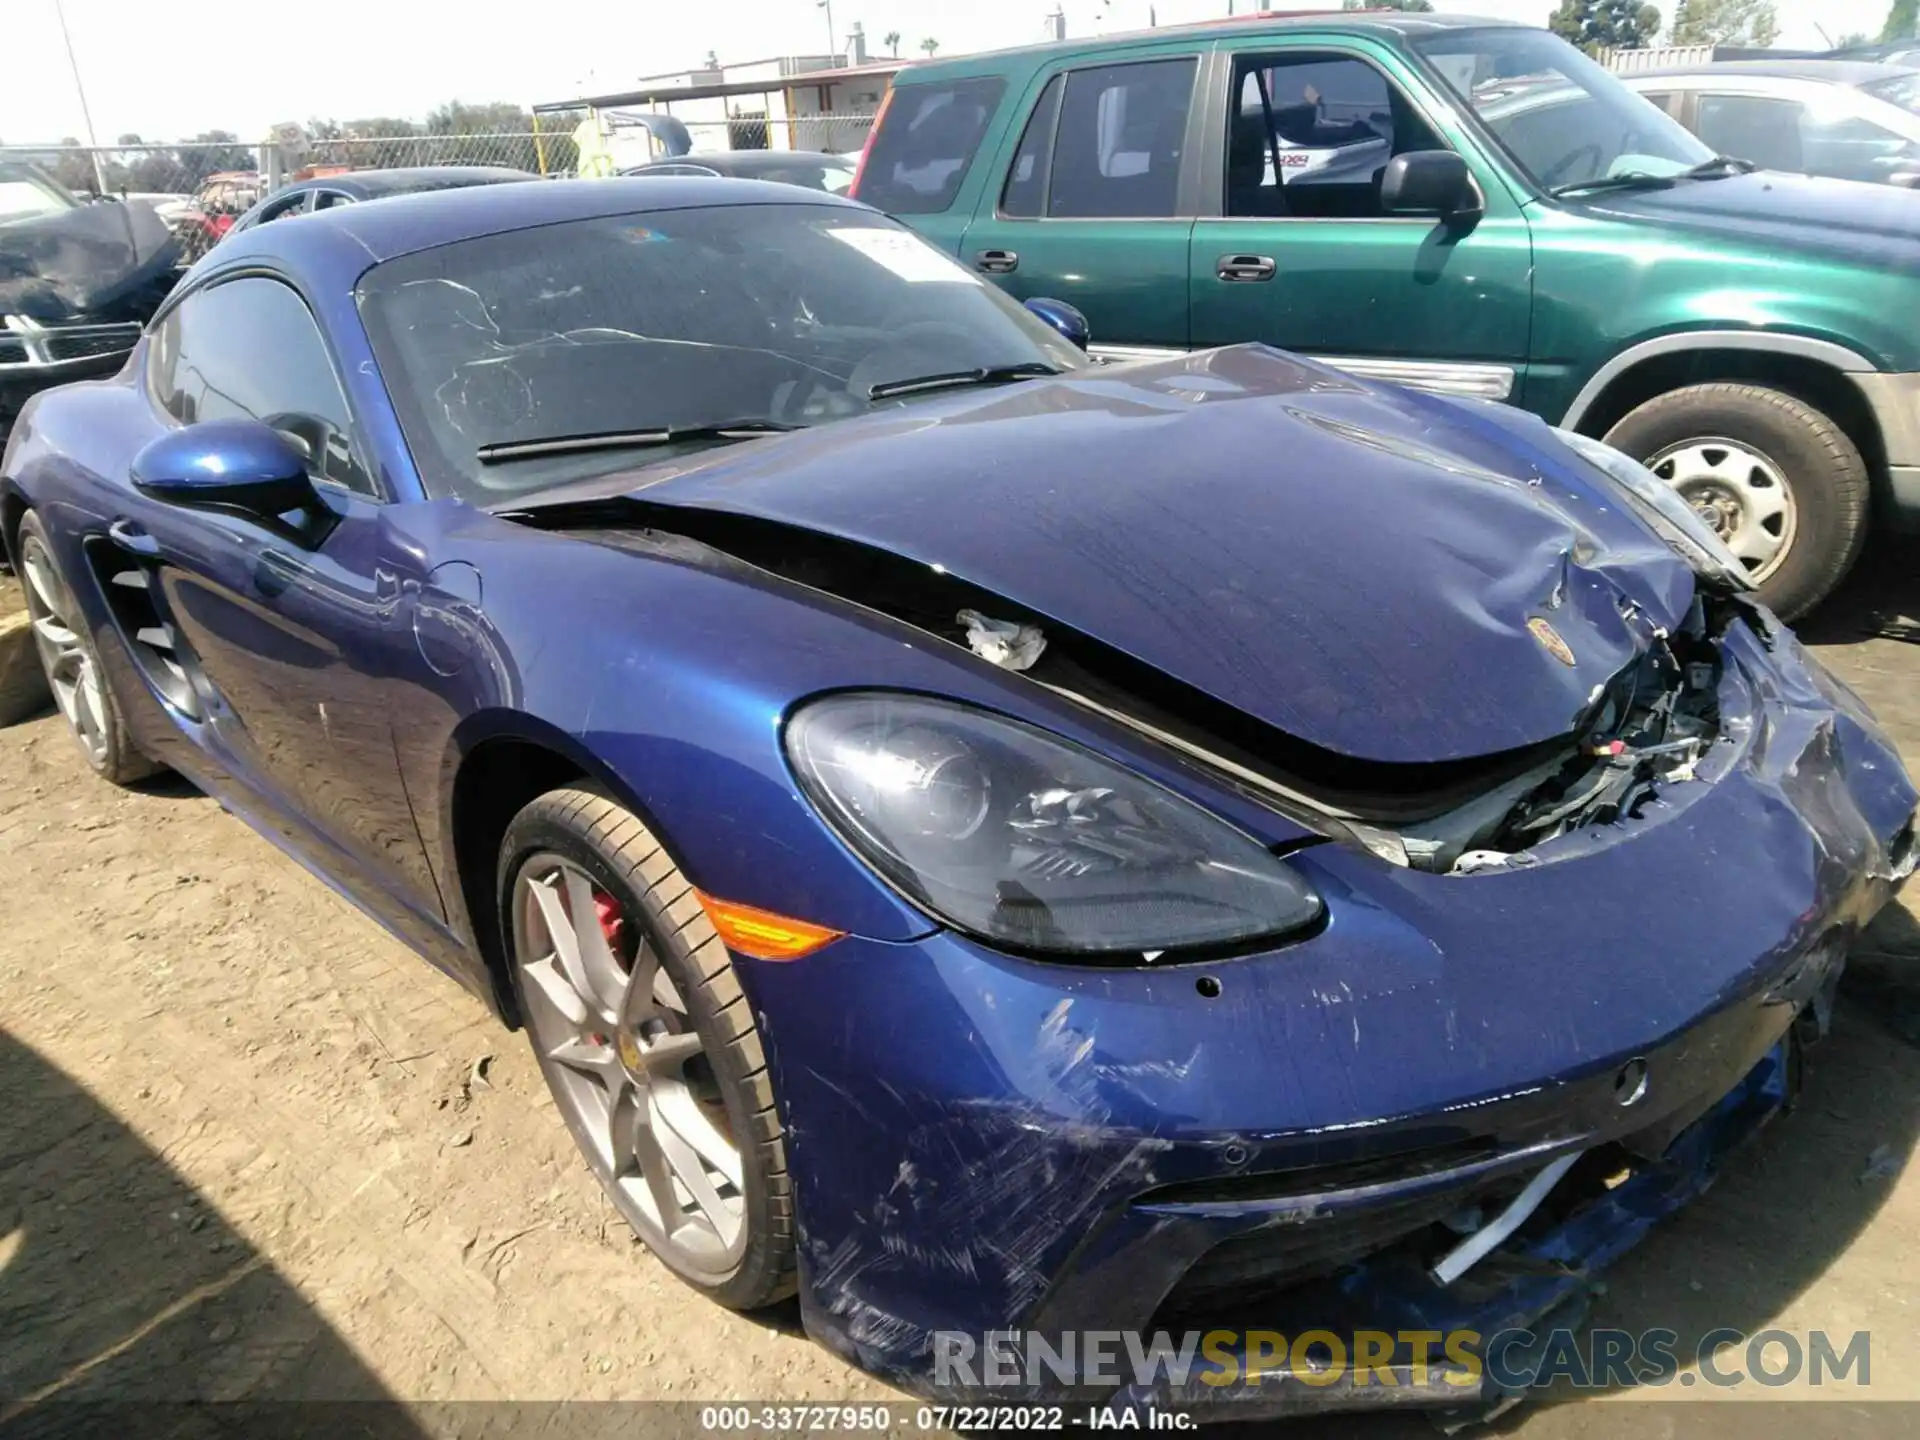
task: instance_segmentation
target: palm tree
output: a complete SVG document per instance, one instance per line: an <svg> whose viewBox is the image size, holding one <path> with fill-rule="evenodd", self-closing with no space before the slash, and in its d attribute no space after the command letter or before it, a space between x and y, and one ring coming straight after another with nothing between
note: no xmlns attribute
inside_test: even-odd
<svg viewBox="0 0 1920 1440"><path fill-rule="evenodd" d="M920 41L920 47L930 58L938 50L940 42L936 38L929 37Z"/></svg>
<svg viewBox="0 0 1920 1440"><path fill-rule="evenodd" d="M899 47L902 37L899 31L887 32L882 41L888 46L893 57L898 58L899 52Z"/></svg>

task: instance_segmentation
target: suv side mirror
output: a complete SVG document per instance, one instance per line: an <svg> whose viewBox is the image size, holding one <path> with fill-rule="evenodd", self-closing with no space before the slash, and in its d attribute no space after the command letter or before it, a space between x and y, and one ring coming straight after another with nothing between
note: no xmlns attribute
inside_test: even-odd
<svg viewBox="0 0 1920 1440"><path fill-rule="evenodd" d="M1467 164L1457 153L1445 150L1410 151L1393 157L1382 172L1380 206L1384 214L1432 214L1455 219L1477 218L1484 208Z"/></svg>
<svg viewBox="0 0 1920 1440"><path fill-rule="evenodd" d="M334 514L322 501L307 472L307 457L293 438L259 421L226 420L197 423L167 433L144 446L133 459L130 476L136 488L155 499L185 507L218 510L241 515L270 530L307 545L316 545L332 527Z"/></svg>

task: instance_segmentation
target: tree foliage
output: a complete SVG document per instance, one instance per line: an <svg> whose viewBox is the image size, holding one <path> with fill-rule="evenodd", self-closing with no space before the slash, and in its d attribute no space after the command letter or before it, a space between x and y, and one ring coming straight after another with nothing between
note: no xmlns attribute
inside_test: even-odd
<svg viewBox="0 0 1920 1440"><path fill-rule="evenodd" d="M1772 45L1780 32L1774 0L1679 0L1675 15L1672 43L1676 45L1707 45L1722 44L1764 48Z"/></svg>
<svg viewBox="0 0 1920 1440"><path fill-rule="evenodd" d="M1920 0L1893 0L1880 36L1882 42L1912 39L1920 29Z"/></svg>
<svg viewBox="0 0 1920 1440"><path fill-rule="evenodd" d="M1609 48L1638 48L1650 44L1659 33L1662 18L1656 7L1633 0L1561 0L1549 21L1550 30L1590 53Z"/></svg>

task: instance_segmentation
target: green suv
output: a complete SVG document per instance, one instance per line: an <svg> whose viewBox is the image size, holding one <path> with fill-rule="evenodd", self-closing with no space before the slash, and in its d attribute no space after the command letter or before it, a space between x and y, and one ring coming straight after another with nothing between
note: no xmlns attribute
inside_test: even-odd
<svg viewBox="0 0 1920 1440"><path fill-rule="evenodd" d="M1085 311L1099 352L1122 359L1243 342L1267 342L1372 379L1515 404L1630 453L1679 489L1722 534L1777 611L1802 615L1839 583L1863 544L1870 509L1903 530L1920 524L1920 194L1760 171L1712 153L1678 124L1558 38L1540 29L1433 15L1362 13L1256 18L1074 41L913 66L897 77L874 128L853 194L901 218L1019 297L1056 296Z"/></svg>

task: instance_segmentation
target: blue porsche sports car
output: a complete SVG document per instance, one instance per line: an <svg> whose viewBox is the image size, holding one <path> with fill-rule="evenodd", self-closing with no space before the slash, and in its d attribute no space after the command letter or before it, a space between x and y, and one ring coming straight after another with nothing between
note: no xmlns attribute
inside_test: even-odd
<svg viewBox="0 0 1920 1440"><path fill-rule="evenodd" d="M315 213L234 236L181 282L119 376L37 396L5 451L0 516L55 696L95 771L120 783L170 765L209 790L529 1034L567 1125L613 1202L666 1264L724 1305L756 1308L797 1292L808 1331L858 1363L924 1394L992 1394L972 1354L987 1332L1407 1329L1485 1335L1566 1312L1597 1269L1691 1195L1789 1092L1854 934L1914 867L1916 791L1869 713L1757 604L1709 529L1644 469L1513 409L1378 386L1256 345L1108 367L1088 363L1063 305L1037 316L883 215L825 195L749 181L649 179L484 187ZM1023 1392L1282 1409L1339 1392L1072 1371L1025 1375ZM1470 1346L1441 1363L1390 1356L1415 1398L1460 1405L1505 1383Z"/></svg>

